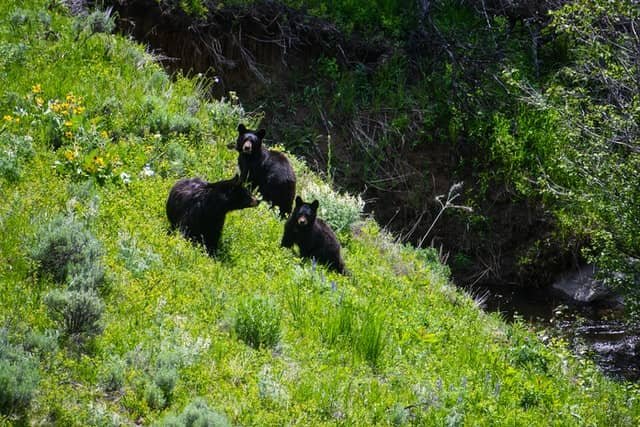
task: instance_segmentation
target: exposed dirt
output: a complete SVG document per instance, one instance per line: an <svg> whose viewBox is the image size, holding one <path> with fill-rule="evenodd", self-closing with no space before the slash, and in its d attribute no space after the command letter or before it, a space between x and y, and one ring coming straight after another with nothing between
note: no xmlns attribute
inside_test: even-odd
<svg viewBox="0 0 640 427"><path fill-rule="evenodd" d="M379 222L414 244L422 240L439 210L435 197L447 193L454 182L465 181L465 192L475 192L476 174L469 165L476 154L462 138L458 144L438 143L413 145L398 134L398 143L380 150L385 156L378 170L367 170L367 143L375 144L383 129L378 124L378 118L360 114L355 118L327 117L309 124L313 105L264 105L268 100L288 98L278 95L302 90L313 76L309 71L321 57L335 58L344 66L357 65L371 71L389 58L392 47L382 40L368 41L345 37L332 24L272 2L265 2L249 9L232 7L217 9L212 2L207 18L194 18L176 9L163 10L156 0L113 0L113 5L119 16L120 30L149 45L169 70L216 75L221 81L212 88L214 97L225 96L229 90L235 91L247 106L265 110L264 125L273 139L288 145L281 127L314 127L319 135L326 135L331 126L331 164L335 183L350 191L362 193L367 203L366 209L374 214ZM540 285L548 284L556 274L574 262L570 245L564 245L562 250L550 237L554 227L543 206L535 201L516 199L506 187L497 185L473 208L486 218L482 221L456 210L447 211L424 241L450 253L449 262L459 283L483 282ZM295 145L319 171L327 171L329 145L325 136L312 141L297 141ZM525 258L532 261L524 266L519 262ZM456 201L462 204L471 202L462 198Z"/></svg>

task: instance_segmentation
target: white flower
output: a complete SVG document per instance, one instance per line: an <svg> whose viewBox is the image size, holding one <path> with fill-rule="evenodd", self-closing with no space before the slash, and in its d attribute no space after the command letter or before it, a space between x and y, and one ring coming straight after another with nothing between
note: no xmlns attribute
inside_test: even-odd
<svg viewBox="0 0 640 427"><path fill-rule="evenodd" d="M155 173L148 164L146 165L145 165L140 174L142 178L150 177L152 177L156 174Z"/></svg>
<svg viewBox="0 0 640 427"><path fill-rule="evenodd" d="M124 184L128 184L131 182L130 175L124 172L123 171L120 175L119 174L120 178Z"/></svg>

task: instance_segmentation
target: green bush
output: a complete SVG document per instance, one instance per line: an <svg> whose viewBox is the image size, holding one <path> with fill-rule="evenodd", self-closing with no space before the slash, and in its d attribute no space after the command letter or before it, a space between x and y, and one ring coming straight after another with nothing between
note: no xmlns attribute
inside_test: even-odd
<svg viewBox="0 0 640 427"><path fill-rule="evenodd" d="M271 300L259 297L251 297L243 300L237 309L234 321L234 329L238 337L251 347L258 349L261 347L275 347L279 340L281 335L281 314L279 309Z"/></svg>
<svg viewBox="0 0 640 427"><path fill-rule="evenodd" d="M362 211L364 207L364 202L359 195L355 196L348 194L339 194L326 184L318 184L314 182L309 182L301 191L303 199L307 201L319 200L319 211L318 216L330 225L333 230L339 234L349 232L352 225L361 219Z"/></svg>
<svg viewBox="0 0 640 427"><path fill-rule="evenodd" d="M102 264L103 249L99 241L87 230L83 224L68 216L59 216L41 228L37 236L37 240L31 249L31 257L38 262L40 271L51 275L54 280L58 282L70 280L74 289L96 289L101 287L104 281L104 272Z"/></svg>
<svg viewBox="0 0 640 427"><path fill-rule="evenodd" d="M103 389L108 392L115 392L121 390L125 382L125 374L126 364L122 359L114 357L105 364L104 369L100 376L100 383Z"/></svg>
<svg viewBox="0 0 640 427"><path fill-rule="evenodd" d="M186 406L181 415L168 415L156 425L160 427L230 427L231 425L226 416L216 411L209 408L205 400L201 398L197 398L193 402Z"/></svg>
<svg viewBox="0 0 640 427"><path fill-rule="evenodd" d="M22 174L22 170L26 162L34 156L33 139L29 136L21 136L10 134L2 134L0 131L0 176L10 182L15 182L19 180Z"/></svg>
<svg viewBox="0 0 640 427"><path fill-rule="evenodd" d="M60 325L64 334L73 338L79 341L83 341L101 333L103 328L101 322L101 318L105 308L104 304L98 295L93 290L69 291L65 291L55 290L48 293L45 297L44 301L53 319L57 321Z"/></svg>
<svg viewBox="0 0 640 427"><path fill-rule="evenodd" d="M100 10L96 10L85 16L81 16L77 17L74 23L74 29L78 34L83 33L87 35L92 35L98 33L105 33L109 34L112 33L116 26L115 20L110 8L104 11Z"/></svg>
<svg viewBox="0 0 640 427"><path fill-rule="evenodd" d="M3 333L0 333L0 413L5 415L20 414L29 407L39 382L40 377L37 364L32 357L19 348L9 343Z"/></svg>
<svg viewBox="0 0 640 427"><path fill-rule="evenodd" d="M147 404L150 408L158 410L166 407L168 402L163 391L157 384L153 383L148 383L145 388L144 393L144 397Z"/></svg>

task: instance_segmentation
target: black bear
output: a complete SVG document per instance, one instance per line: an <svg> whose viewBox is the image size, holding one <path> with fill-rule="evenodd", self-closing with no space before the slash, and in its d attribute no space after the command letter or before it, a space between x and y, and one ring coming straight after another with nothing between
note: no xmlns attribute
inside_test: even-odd
<svg viewBox="0 0 640 427"><path fill-rule="evenodd" d="M238 162L241 179L250 183L261 193L263 199L279 207L280 215L283 218L291 212L293 201L295 195L296 181L295 175L290 163L285 155L280 152L267 149L261 145L266 132L263 128L255 132L246 128L243 123L238 126L239 135L235 147L239 153Z"/></svg>
<svg viewBox="0 0 640 427"><path fill-rule="evenodd" d="M172 229L179 228L183 235L192 241L204 244L208 253L212 256L216 251L227 212L256 206L258 202L248 189L243 186L240 178L237 174L233 179L210 183L199 178L181 179L171 188L166 205L166 211Z"/></svg>
<svg viewBox="0 0 640 427"><path fill-rule="evenodd" d="M289 248L295 243L300 247L300 256L308 258L314 258L317 262L322 263L342 274L345 274L345 266L340 254L340 245L336 236L329 226L321 219L317 217L317 211L319 203L316 199L311 203L306 203L298 196L295 200L295 208L285 224L283 237L281 242L281 246Z"/></svg>

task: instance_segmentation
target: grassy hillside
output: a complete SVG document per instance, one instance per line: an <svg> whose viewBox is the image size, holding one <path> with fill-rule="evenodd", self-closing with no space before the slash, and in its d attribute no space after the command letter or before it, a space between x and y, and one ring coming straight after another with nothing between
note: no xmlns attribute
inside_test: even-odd
<svg viewBox="0 0 640 427"><path fill-rule="evenodd" d="M371 220L357 218L361 206L358 198L334 193L299 161L294 161L302 196L319 198L325 216L339 232L350 276L340 276L301 260L293 252L279 247L283 224L266 205L229 214L216 259L169 230L163 207L171 185L182 176L202 176L214 182L234 175L236 154L226 148L240 121L256 127L260 116L246 113L233 94L221 101L206 99L209 80L170 78L144 48L110 33L113 21L101 11L75 19L61 2L7 0L0 7L0 118L0 335L0 424L113 425L320 425L324 424L515 425L634 425L640 422L637 386L607 381L589 362L573 359L561 343L531 334L521 324L507 325L496 316L482 313L472 299L456 290L433 250L417 250L397 244Z"/></svg>

